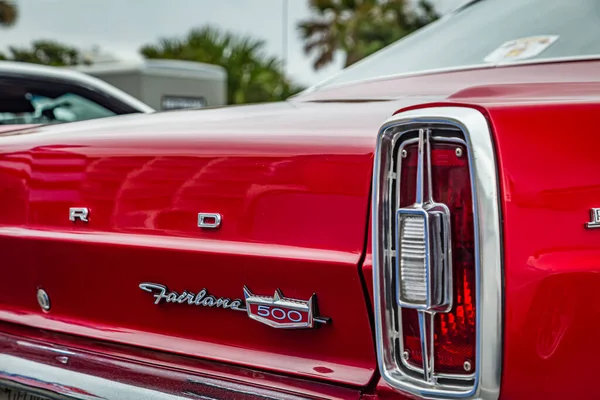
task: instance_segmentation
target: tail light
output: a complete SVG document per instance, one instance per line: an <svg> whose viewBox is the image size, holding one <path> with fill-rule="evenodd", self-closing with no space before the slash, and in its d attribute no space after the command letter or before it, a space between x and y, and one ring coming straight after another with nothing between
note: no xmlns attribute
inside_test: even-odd
<svg viewBox="0 0 600 400"><path fill-rule="evenodd" d="M499 223L494 155L486 120L478 111L464 108L442 108L412 111L393 118L382 129L377 148L374 174L373 207L374 280L378 357L383 378L396 389L426 397L497 397L499 389L501 318L501 276Z"/></svg>

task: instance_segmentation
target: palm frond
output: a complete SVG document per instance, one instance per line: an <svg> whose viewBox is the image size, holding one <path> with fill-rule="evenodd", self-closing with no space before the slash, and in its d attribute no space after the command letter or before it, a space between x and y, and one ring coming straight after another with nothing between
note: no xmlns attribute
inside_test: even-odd
<svg viewBox="0 0 600 400"><path fill-rule="evenodd" d="M161 38L158 43L143 46L139 51L147 58L166 58L183 59L220 65L227 70L227 94L229 103L239 103L280 100L285 98L291 94L291 89L283 70L281 61L275 57L266 55L266 44L264 40L221 30L211 26L205 26L191 30L183 39L173 38Z"/></svg>
<svg viewBox="0 0 600 400"><path fill-rule="evenodd" d="M18 18L18 11L17 6L15 2L10 0L0 0L0 26L7 26L5 27L13 26L16 22Z"/></svg>
<svg viewBox="0 0 600 400"><path fill-rule="evenodd" d="M435 10L427 0L422 0L415 6L413 1L407 0L310 0L311 18L299 22L297 29L304 42L304 50L306 54L315 56L314 68L318 69L331 62L336 51L341 51L346 54L346 65L349 65L386 46L437 18Z"/></svg>

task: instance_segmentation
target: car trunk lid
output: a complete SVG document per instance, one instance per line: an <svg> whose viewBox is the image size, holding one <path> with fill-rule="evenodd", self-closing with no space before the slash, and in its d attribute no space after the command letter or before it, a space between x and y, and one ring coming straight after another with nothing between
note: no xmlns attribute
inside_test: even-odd
<svg viewBox="0 0 600 400"><path fill-rule="evenodd" d="M11 279L0 282L0 319L93 338L354 385L367 385L376 367L367 301L359 272L365 244L374 134L385 109L368 116L374 131L366 133L364 125L346 122L341 132L326 114L315 113L316 106L275 105L196 113L183 112L143 117L120 117L109 120L42 128L27 135L5 136L0 144L0 188L5 206L0 212L0 244ZM308 301L313 317L317 318L312 329L279 329L285 312L285 322L305 321ZM219 227L198 227L198 214L220 214L221 222ZM50 310L42 310L35 296L41 288L50 300ZM369 105L346 105L346 111L372 109ZM88 210L86 218L73 217L72 208ZM244 311L246 299L252 305L253 319ZM312 117L312 122L303 126L301 122Z"/></svg>

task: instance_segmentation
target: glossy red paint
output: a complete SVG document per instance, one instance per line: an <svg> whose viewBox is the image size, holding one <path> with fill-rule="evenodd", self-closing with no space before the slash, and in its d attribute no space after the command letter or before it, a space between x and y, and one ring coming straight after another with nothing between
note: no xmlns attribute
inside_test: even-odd
<svg viewBox="0 0 600 400"><path fill-rule="evenodd" d="M597 298L600 266L600 230L586 230L584 224L590 220L589 209L600 205L600 180L597 150L600 144L596 121L600 106L598 100L487 106L496 137L500 179L502 183L504 231L505 307L504 355L502 397L513 399L539 397L549 399L598 397L595 375L596 360L600 355L600 343L597 338L596 329L600 308Z"/></svg>

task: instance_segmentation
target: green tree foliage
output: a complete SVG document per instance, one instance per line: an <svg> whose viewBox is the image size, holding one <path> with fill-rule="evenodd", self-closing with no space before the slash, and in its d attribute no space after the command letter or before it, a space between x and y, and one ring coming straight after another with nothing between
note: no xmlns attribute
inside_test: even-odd
<svg viewBox="0 0 600 400"><path fill-rule="evenodd" d="M81 64L80 52L77 48L57 42L48 40L36 40L28 47L20 47L10 46L8 55L0 54L0 59L56 66L67 66Z"/></svg>
<svg viewBox="0 0 600 400"><path fill-rule="evenodd" d="M175 59L193 61L219 65L226 69L228 77L228 102L232 104L253 103L282 100L302 89L295 85L286 78L280 61L275 57L267 56L264 51L265 41L221 31L211 26L201 28L195 29L183 38L161 38L158 43L144 46L140 51L146 58L157 59Z"/></svg>
<svg viewBox="0 0 600 400"><path fill-rule="evenodd" d="M18 17L18 10L16 5L14 1L10 0L0 0L0 26L8 27L14 25Z"/></svg>
<svg viewBox="0 0 600 400"><path fill-rule="evenodd" d="M315 54L316 58L313 65L316 70L332 62L336 50L342 51L346 56L345 66L348 66L394 42L438 18L434 9L427 1L423 0L416 6L410 5L408 0L309 0L312 17L298 24L298 29L305 43L304 49L307 54Z"/></svg>

